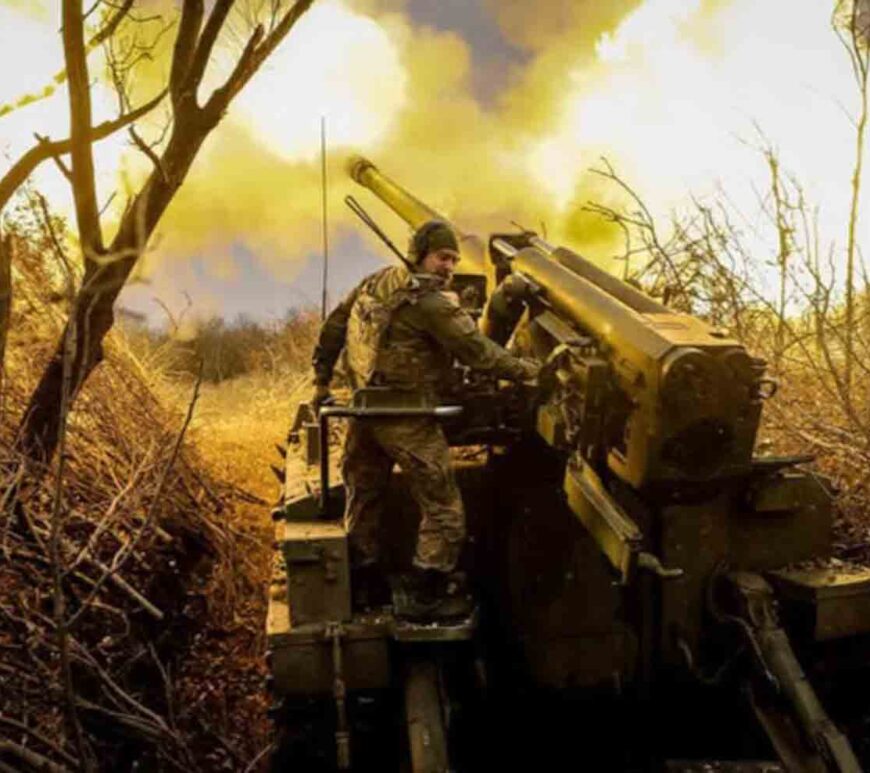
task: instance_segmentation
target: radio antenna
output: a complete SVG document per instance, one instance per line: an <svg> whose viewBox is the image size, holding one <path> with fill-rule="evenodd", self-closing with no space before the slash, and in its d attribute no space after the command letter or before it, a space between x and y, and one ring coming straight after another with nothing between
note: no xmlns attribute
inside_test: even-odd
<svg viewBox="0 0 870 773"><path fill-rule="evenodd" d="M328 300L327 290L328 284L328 262L329 254L328 231L327 188L326 141L326 117L321 115L321 160L322 194L323 263L322 278L322 288L321 321L326 320Z"/></svg>
<svg viewBox="0 0 870 773"><path fill-rule="evenodd" d="M347 195L344 199L345 203L358 218L379 237L384 244L391 250L406 267L412 270L412 265L383 231L369 214L357 200L351 195Z"/></svg>

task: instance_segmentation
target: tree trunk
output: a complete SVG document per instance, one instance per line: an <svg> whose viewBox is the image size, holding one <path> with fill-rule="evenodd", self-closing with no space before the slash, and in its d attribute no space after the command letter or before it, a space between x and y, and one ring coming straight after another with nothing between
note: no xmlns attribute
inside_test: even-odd
<svg viewBox="0 0 870 773"><path fill-rule="evenodd" d="M184 180L205 138L217 125L232 100L312 4L313 0L296 0L266 35L263 25L256 25L227 81L201 107L197 99L198 90L218 36L232 8L234 0L216 0L203 27L204 0L184 0L169 80L174 116L172 133L161 159L151 156L156 165L144 186L126 210L112 245L103 250L89 154L94 132L90 128L85 58L78 30L73 30L79 0L70 0L64 7L69 30L76 33L75 38L65 30L64 40L71 95L73 174L81 179L74 187L80 240L85 256L85 274L63 336L30 399L19 428L15 449L34 462L48 464L58 444L62 401L71 406L85 381L102 358L104 340L115 320L112 307L170 201ZM64 379L65 341L70 340L72 351L67 350L68 383Z"/></svg>
<svg viewBox="0 0 870 773"><path fill-rule="evenodd" d="M11 235L4 236L0 232L0 389L5 381L5 355L12 302L12 294L11 271L13 247Z"/></svg>
<svg viewBox="0 0 870 773"><path fill-rule="evenodd" d="M161 169L154 169L142 190L125 213L116 236L108 250L104 262L88 262L82 284L71 317L56 349L31 396L20 425L16 450L37 463L47 464L52 458L58 442L63 375L64 343L70 324L75 328L69 400L71 405L81 387L103 356L103 342L114 322L114 303L171 199L182 183L204 139L217 123L219 116L201 113L196 122L177 125L164 155Z"/></svg>

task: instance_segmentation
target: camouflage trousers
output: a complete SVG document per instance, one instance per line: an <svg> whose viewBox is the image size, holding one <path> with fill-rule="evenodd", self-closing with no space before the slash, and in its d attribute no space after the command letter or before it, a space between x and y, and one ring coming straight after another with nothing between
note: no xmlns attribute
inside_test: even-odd
<svg viewBox="0 0 870 773"><path fill-rule="evenodd" d="M379 527L392 468L397 464L405 475L410 492L421 513L414 563L418 568L451 571L455 568L465 537L465 516L460 494L450 463L449 448L441 427L432 418L403 418L399 419L350 420L342 463L342 472L347 494L345 517L354 564L363 565L377 561L379 556Z"/></svg>

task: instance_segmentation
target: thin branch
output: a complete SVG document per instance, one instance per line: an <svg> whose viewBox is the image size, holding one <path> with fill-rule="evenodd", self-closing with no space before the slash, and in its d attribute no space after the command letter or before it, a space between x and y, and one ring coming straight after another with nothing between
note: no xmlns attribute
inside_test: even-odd
<svg viewBox="0 0 870 773"><path fill-rule="evenodd" d="M91 592L80 608L69 620L70 628L79 619L90 601L94 599L106 581L116 576L144 534L151 525L153 520L170 472L178 455L188 427L193 417L194 410L199 397L203 374L202 364L199 373L183 424L178 434L170 456L162 471L157 488L151 500L142 525L134 538L127 543L118 553L99 579Z"/></svg>
<svg viewBox="0 0 870 773"><path fill-rule="evenodd" d="M90 754L76 710L76 695L71 666L69 650L68 622L66 618L65 592L63 585L64 570L61 551L62 527L62 492L66 455L66 425L69 406L70 384L74 346L75 326L70 324L64 336L63 359L63 383L61 394L59 436L59 455L52 509L49 544L53 584L52 588L54 620L60 657L60 662L68 719L72 728L78 754L86 771L92 770Z"/></svg>
<svg viewBox="0 0 870 773"><path fill-rule="evenodd" d="M162 717L144 705L122 688L79 641L71 639L76 651L76 659L89 667L97 674L108 689L119 701L118 705L126 705L138 712L145 717L157 727L161 733L172 736L172 732Z"/></svg>
<svg viewBox="0 0 870 773"><path fill-rule="evenodd" d="M64 155L70 152L72 145L72 140L68 138L60 141L41 140L21 157L8 171L0 181L0 211L2 211L15 192L41 163L51 157ZM90 135L90 141L99 141L130 125L156 107L166 95L165 89L154 98L127 114L102 123L92 129Z"/></svg>
<svg viewBox="0 0 870 773"><path fill-rule="evenodd" d="M72 173L59 154L54 152L50 146L50 141L47 137L35 133L34 136L41 145L44 146L49 153L56 166L64 178L72 185L73 183Z"/></svg>
<svg viewBox="0 0 870 773"><path fill-rule="evenodd" d="M216 0L197 44L186 78L189 85L196 89L201 82L207 65L210 58L220 31L233 5L233 0Z"/></svg>
<svg viewBox="0 0 870 773"><path fill-rule="evenodd" d="M92 121L90 86L84 38L81 0L64 0L62 13L63 23L63 46L69 81L70 133L73 184L72 188L80 241L86 258L103 253L103 246L96 191L94 165L91 141Z"/></svg>
<svg viewBox="0 0 870 773"><path fill-rule="evenodd" d="M264 31L262 25L258 25L248 42L233 71L223 86L214 92L206 108L209 112L222 113L236 94L243 88L262 64L289 33L301 17L313 4L314 0L297 0L263 41Z"/></svg>
<svg viewBox="0 0 870 773"><path fill-rule="evenodd" d="M0 419L5 413L6 381L5 354L12 308L12 289L11 268L13 261L14 243L11 236L0 233Z"/></svg>
<svg viewBox="0 0 870 773"><path fill-rule="evenodd" d="M151 146L146 143L138 133L132 124L128 129L128 133L136 146L144 155L146 155L160 174L164 182L168 183L169 179L161 159Z"/></svg>
<svg viewBox="0 0 870 773"><path fill-rule="evenodd" d="M182 4L182 13L177 36L173 52L173 57L170 74L170 87L172 102L177 113L182 102L186 97L188 90L188 76L204 14L204 5L203 0L188 0Z"/></svg>
<svg viewBox="0 0 870 773"><path fill-rule="evenodd" d="M0 724L4 724L8 727L14 728L28 735L43 745L51 750L74 768L79 767L79 761L59 745L35 729L24 723L7 716L0 714Z"/></svg>
<svg viewBox="0 0 870 773"><path fill-rule="evenodd" d="M71 297L76 275L72 266L61 243L50 212L47 200L41 193L37 192L34 195L36 200L44 231L48 234L54 253L65 272L65 281L67 289L67 295Z"/></svg>
<svg viewBox="0 0 870 773"><path fill-rule="evenodd" d="M89 52L114 35L124 18L127 16L133 5L135 0L123 0L121 5L109 19L105 26L96 33L90 40L88 44L88 50Z"/></svg>
<svg viewBox="0 0 870 773"><path fill-rule="evenodd" d="M244 773L252 773L252 771L256 770L259 763L266 755L273 751L275 747L274 743L270 743L259 752L257 754L245 768Z"/></svg>
<svg viewBox="0 0 870 773"><path fill-rule="evenodd" d="M47 773L70 773L70 769L64 766L53 762L46 757L9 740L0 740L0 754L13 754L20 760L35 769Z"/></svg>

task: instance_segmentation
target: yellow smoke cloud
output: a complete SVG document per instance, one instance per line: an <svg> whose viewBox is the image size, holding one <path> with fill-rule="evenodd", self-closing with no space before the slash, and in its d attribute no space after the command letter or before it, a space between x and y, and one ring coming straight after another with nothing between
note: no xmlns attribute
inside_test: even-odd
<svg viewBox="0 0 870 773"><path fill-rule="evenodd" d="M610 0L606 2L579 2L575 0L540 0L536 2L504 2L500 0L484 0L506 38L519 46L537 50L572 40L575 54L591 47L602 33L614 28L626 14L639 4L641 0Z"/></svg>
<svg viewBox="0 0 870 773"><path fill-rule="evenodd" d="M220 272L220 259L241 242L282 271L288 271L288 263L319 246L321 209L320 119L325 116L331 152L329 174L333 182L330 208L336 216L335 225L342 227L343 157L352 148L367 148L382 142L407 99L407 78L396 43L370 18L349 9L346 5L328 0L314 6L232 106L229 115L205 145L189 177L172 204L160 228L161 240L147 261L155 265L168 256L207 254L214 259L215 272ZM139 180L149 167L139 158L127 164L128 179ZM215 81L221 80L230 64L216 66Z"/></svg>
<svg viewBox="0 0 870 773"><path fill-rule="evenodd" d="M405 104L407 81L396 46L385 31L371 18L351 11L337 2L323 2L314 6L301 20L286 43L272 57L240 96L232 111L240 115L255 137L268 147L276 149L286 158L317 158L320 146L318 116L327 118L330 143L337 147L374 145L382 138L392 118Z"/></svg>
<svg viewBox="0 0 870 773"><path fill-rule="evenodd" d="M53 4L47 0L5 0L0 5L19 13L41 21L48 21L57 11Z"/></svg>
<svg viewBox="0 0 870 773"><path fill-rule="evenodd" d="M608 156L660 215L685 200L689 191L703 196L722 184L746 212L758 211L757 196L750 183L763 191L767 184L756 146L762 142L753 126L757 125L782 154L782 163L806 184L811 200L822 204L824 229L829 238L842 237L854 150L853 132L841 108L855 107L855 91L847 58L830 27L830 7L815 1L757 3L750 0L724 0L714 3L697 0L648 0L625 19L614 32L599 38L595 63L570 67L572 84L562 100L550 130L528 144L529 169L554 198L569 220L565 227L578 235L569 211L590 197L585 173L602 154Z"/></svg>
<svg viewBox="0 0 870 773"><path fill-rule="evenodd" d="M407 5L407 0L349 0L347 6L353 10L367 15L376 16L384 14L403 11Z"/></svg>
<svg viewBox="0 0 870 773"><path fill-rule="evenodd" d="M341 201L348 192L360 193L344 174L344 160L353 152L363 152L466 228L511 228L510 218L537 224L546 214L519 157L513 151L514 137L500 126L497 116L481 107L470 92L471 58L467 43L455 34L413 27L403 15L392 12L370 18L337 1L316 5L265 69L235 103L223 125L214 133L161 224L159 244L145 262L155 267L172 255L207 254L216 273L233 265L229 257L235 244L243 243L285 278L300 266L293 259L321 248L320 115L326 115L329 140L330 219L334 241L358 226ZM405 226L386 216L397 243L405 244ZM139 159L127 170L132 179L146 172L148 166Z"/></svg>
<svg viewBox="0 0 870 773"><path fill-rule="evenodd" d="M613 229L583 212L583 203L594 198L618 203L613 191L588 170L605 154L659 215L684 201L688 191L703 194L721 181L745 210L755 210L758 157L744 140L755 140L754 121L781 150L784 164L806 181L814 201L825 203L831 233L841 233L853 150L851 128L840 107L855 108L855 92L846 56L829 27L830 5L816 0L622 0L604 3L551 0L506 3L485 0L505 38L524 50L524 64L496 98L483 105L473 89L474 59L467 43L457 34L415 25L405 0L319 0L238 100L206 145L159 228L159 237L143 265L144 273L165 271L192 255L209 255L215 274L234 264L220 259L241 243L286 278L320 243L320 115L326 115L330 142L330 219L334 243L356 226L340 201L348 191L367 197L344 177L343 159L359 151L467 230L511 230L510 219L536 229L544 221L553 240L564 239L602 259L617 251ZM13 19L14 67L21 80L0 82L0 101L50 77L61 61L56 19L25 14L0 0L0 36ZM124 147L121 138L98 149L99 168L123 171L108 181L122 193L134 190L150 169L148 160ZM167 35L135 81L135 97L146 99L161 85L168 69L172 35ZM66 123L63 99L37 122L34 111L12 133L28 137L37 123L58 134ZM209 72L209 84L220 82L244 35L238 23ZM386 215L388 230L402 244L406 227ZM157 114L144 129L155 137L165 116ZM8 138L13 116L0 120L0 137ZM56 51L53 61L35 60L32 51ZM154 8L172 12L174 0L154 0ZM0 45L0 66L8 60L5 46Z"/></svg>

